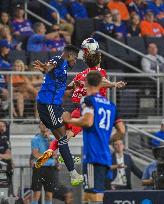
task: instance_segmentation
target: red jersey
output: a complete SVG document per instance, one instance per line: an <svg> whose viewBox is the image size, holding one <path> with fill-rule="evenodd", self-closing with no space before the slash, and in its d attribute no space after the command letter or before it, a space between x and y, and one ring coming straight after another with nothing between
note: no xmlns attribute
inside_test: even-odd
<svg viewBox="0 0 164 204"><path fill-rule="evenodd" d="M79 84L74 91L72 97L72 102L76 103L80 103L81 98L85 96L86 96L87 92L85 88L84 89L85 84L85 80L87 75L90 71L99 71L102 76L103 77L107 77L106 71L105 70L98 67L94 67L92 68L88 68L85 70L77 74L73 80L76 84L77 81ZM102 88L100 89L100 93L102 96L106 96L107 90L107 88Z"/></svg>

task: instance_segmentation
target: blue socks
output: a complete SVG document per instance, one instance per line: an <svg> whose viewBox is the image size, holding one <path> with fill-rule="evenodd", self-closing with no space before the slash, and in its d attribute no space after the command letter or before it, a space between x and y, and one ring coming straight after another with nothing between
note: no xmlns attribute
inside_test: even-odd
<svg viewBox="0 0 164 204"><path fill-rule="evenodd" d="M73 171L74 169L74 162L71 154L70 151L68 144L68 141L67 136L65 136L63 137L58 140L59 150L59 151L61 155L68 170L69 171Z"/></svg>

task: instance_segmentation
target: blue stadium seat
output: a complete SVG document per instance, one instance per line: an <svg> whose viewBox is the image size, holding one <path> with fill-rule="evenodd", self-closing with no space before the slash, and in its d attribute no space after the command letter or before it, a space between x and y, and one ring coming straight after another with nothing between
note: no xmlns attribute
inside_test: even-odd
<svg viewBox="0 0 164 204"><path fill-rule="evenodd" d="M119 58L123 60L128 60L129 58L127 51L125 48L117 44L116 43L109 40L107 40L107 52L112 55L114 55L114 56ZM117 40L125 44L125 39L120 39L122 40Z"/></svg>
<svg viewBox="0 0 164 204"><path fill-rule="evenodd" d="M74 39L77 39L74 42L75 45L80 46L80 45L84 39L90 37L91 35L94 31L94 20L92 19L80 19L76 20L75 24L75 28Z"/></svg>
<svg viewBox="0 0 164 204"><path fill-rule="evenodd" d="M49 58L51 58L55 56L61 55L62 52L61 51L58 51L54 52L49 52Z"/></svg>
<svg viewBox="0 0 164 204"><path fill-rule="evenodd" d="M84 61L80 59L78 59L76 64L71 68L73 69L68 69L68 71L73 72L80 72L87 68L88 68L88 67Z"/></svg>
<svg viewBox="0 0 164 204"><path fill-rule="evenodd" d="M128 37L127 40L127 45L133 48L138 51L142 52L144 55L146 52L145 43L143 38L139 37ZM132 61L136 61L137 63L138 59L140 59L139 55L138 55L131 51L129 51L129 60Z"/></svg>
<svg viewBox="0 0 164 204"><path fill-rule="evenodd" d="M15 60L17 60L18 59L23 61L25 65L26 63L27 65L27 59L26 52L24 50L20 51L16 50L12 50L14 51L10 51L9 55L9 59L12 64Z"/></svg>
<svg viewBox="0 0 164 204"><path fill-rule="evenodd" d="M47 52L29 52L29 63L31 63L35 61L36 60L40 60L42 62L48 61L49 59L49 53Z"/></svg>

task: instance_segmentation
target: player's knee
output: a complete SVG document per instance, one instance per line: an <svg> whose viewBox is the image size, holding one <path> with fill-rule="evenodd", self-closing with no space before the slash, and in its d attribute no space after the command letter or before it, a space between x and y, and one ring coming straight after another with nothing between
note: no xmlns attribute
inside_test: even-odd
<svg viewBox="0 0 164 204"><path fill-rule="evenodd" d="M65 204L72 204L73 202L73 193L71 192L69 192L65 194Z"/></svg>

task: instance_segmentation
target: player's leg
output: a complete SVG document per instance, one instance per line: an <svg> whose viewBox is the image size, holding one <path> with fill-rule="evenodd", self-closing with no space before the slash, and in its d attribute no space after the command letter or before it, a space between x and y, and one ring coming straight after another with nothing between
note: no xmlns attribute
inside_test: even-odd
<svg viewBox="0 0 164 204"><path fill-rule="evenodd" d="M74 137L79 134L82 130L82 129L83 128L72 125L68 124L65 124L67 138L68 140L73 137ZM57 148L58 150L58 140L54 139L56 140L53 140L50 144L48 151L48 152L52 150L55 151ZM78 118L80 117L80 110L81 109L77 108L73 110L71 114L71 117ZM78 163L80 159L79 157L73 157L74 161L74 163ZM62 157L59 157L59 162L63 163L64 161Z"/></svg>
<svg viewBox="0 0 164 204"><path fill-rule="evenodd" d="M71 178L71 182L73 185L77 185L83 181L83 177L77 173L74 167L74 163L68 144L68 140L66 135L66 131L63 122L62 115L64 110L63 110L61 106L53 105L48 105L38 104L38 109L39 115L42 121L46 127L50 129L53 134L58 141L59 149L59 151L69 172L70 172ZM52 156L53 151L51 150L52 151L48 150L50 151L46 151L37 161L35 166L38 168L47 160Z"/></svg>
<svg viewBox="0 0 164 204"><path fill-rule="evenodd" d="M67 124L65 124L66 129L67 131L66 130L67 139L69 139L76 136L78 133L82 131L82 128L80 127L75 126ZM53 140L50 144L49 149L55 151L57 148L58 150L58 140L54 139L56 140ZM80 110L81 109L78 108L74 109L71 113L71 117L78 118L80 117Z"/></svg>
<svg viewBox="0 0 164 204"><path fill-rule="evenodd" d="M87 202L88 201L98 202L99 201L101 202L103 199L103 193L105 189L105 184L107 171L107 167L103 165L97 164L89 164L89 163L83 165L84 180L84 191L83 200Z"/></svg>
<svg viewBox="0 0 164 204"><path fill-rule="evenodd" d="M68 141L66 133L65 127L64 125L56 129L52 130L52 132L58 140L59 150L60 153L69 172L70 172L71 180L71 184L73 185L77 185L83 182L83 176L79 175L76 171L74 167L74 161L68 145Z"/></svg>

